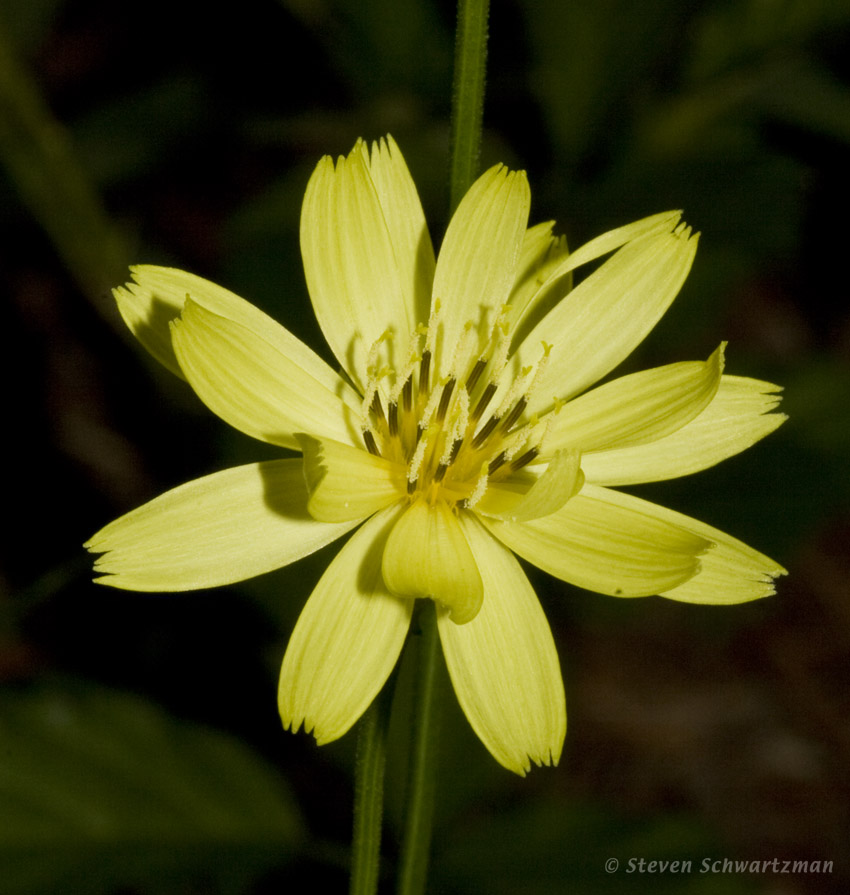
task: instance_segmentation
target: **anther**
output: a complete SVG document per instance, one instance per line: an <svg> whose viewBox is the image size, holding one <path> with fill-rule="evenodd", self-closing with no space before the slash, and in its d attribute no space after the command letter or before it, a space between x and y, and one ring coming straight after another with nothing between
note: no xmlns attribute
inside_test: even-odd
<svg viewBox="0 0 850 895"><path fill-rule="evenodd" d="M449 464L439 463L433 477L433 481L436 483L440 483L443 479L449 467Z"/></svg>
<svg viewBox="0 0 850 895"><path fill-rule="evenodd" d="M380 456L380 453L371 430L367 429L362 432L363 439L368 451L373 455Z"/></svg>
<svg viewBox="0 0 850 895"><path fill-rule="evenodd" d="M411 375L406 380L402 389L402 402L405 413L409 413L412 407L412 394L413 384Z"/></svg>
<svg viewBox="0 0 850 895"><path fill-rule="evenodd" d="M488 475L491 475L504 464L506 457L506 452L502 451L488 463Z"/></svg>
<svg viewBox="0 0 850 895"><path fill-rule="evenodd" d="M493 415L482 428L474 437L472 441L472 447L477 449L483 444L499 423L500 418Z"/></svg>
<svg viewBox="0 0 850 895"><path fill-rule="evenodd" d="M418 479L408 479L407 484L407 492L409 496L414 493L417 487Z"/></svg>
<svg viewBox="0 0 850 895"><path fill-rule="evenodd" d="M471 393L477 384L479 379L487 365L487 358L479 358L476 362L465 384L465 386L467 393Z"/></svg>
<svg viewBox="0 0 850 895"><path fill-rule="evenodd" d="M452 395L456 380L453 378L449 378L443 389L436 415L436 423L441 424L444 420Z"/></svg>
<svg viewBox="0 0 850 895"><path fill-rule="evenodd" d="M527 451L520 456L511 461L510 466L511 470L515 471L532 462L539 455L539 448L535 447Z"/></svg>
<svg viewBox="0 0 850 895"><path fill-rule="evenodd" d="M396 437L398 434L398 406L397 402L393 401L388 404L388 421L389 433L391 437Z"/></svg>
<svg viewBox="0 0 850 895"><path fill-rule="evenodd" d="M476 406L471 418L473 424L477 423L489 403L497 391L498 386L496 382L490 382L485 388Z"/></svg>
<svg viewBox="0 0 850 895"><path fill-rule="evenodd" d="M504 419L501 425L501 432L507 432L519 418L527 405L527 396L522 396L511 411Z"/></svg>
<svg viewBox="0 0 850 895"><path fill-rule="evenodd" d="M370 407L371 412L379 419L384 419L384 412L379 393L376 390L373 397Z"/></svg>
<svg viewBox="0 0 850 895"><path fill-rule="evenodd" d="M429 390L429 382L431 355L431 351L426 348L423 352L420 363L420 367L418 389L418 394L421 396L428 394Z"/></svg>

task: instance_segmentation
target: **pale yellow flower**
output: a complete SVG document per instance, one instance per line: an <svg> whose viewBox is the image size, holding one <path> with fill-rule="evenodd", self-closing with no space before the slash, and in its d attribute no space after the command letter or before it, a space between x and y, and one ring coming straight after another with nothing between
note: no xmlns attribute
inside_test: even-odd
<svg viewBox="0 0 850 895"><path fill-rule="evenodd" d="M283 660L279 696L284 726L312 731L320 744L344 735L380 691L399 657L417 596L435 599L441 640L455 692L474 730L499 763L516 772L559 761L567 722L557 650L541 607L514 554L580 587L626 598L656 594L688 602L735 603L769 595L781 566L726 534L680 514L610 488L692 474L748 447L781 424L775 385L723 374L723 345L705 361L683 362L625 376L587 391L632 352L668 308L688 274L698 242L676 212L657 215L604 234L570 254L549 223L527 228L530 195L525 175L496 165L478 179L455 211L436 262L420 201L398 146L389 138L369 148L360 141L346 159L322 158L308 185L302 210L301 243L308 288L318 321L343 372L339 374L283 327L229 291L178 269L134 267L134 282L114 292L129 328L156 358L186 380L212 411L246 434L303 455L230 469L178 487L110 524L89 541L103 584L146 591L185 590L226 584L280 568L357 529L330 564L302 611ZM574 289L571 270L612 253Z"/></svg>

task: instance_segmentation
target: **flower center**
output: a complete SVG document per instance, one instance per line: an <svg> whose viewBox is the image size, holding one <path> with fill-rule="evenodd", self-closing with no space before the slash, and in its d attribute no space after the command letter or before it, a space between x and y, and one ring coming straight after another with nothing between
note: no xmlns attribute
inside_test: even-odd
<svg viewBox="0 0 850 895"><path fill-rule="evenodd" d="M428 325L420 325L411 338L406 364L395 366L387 360L392 353L392 333L386 332L370 349L366 392L364 397L362 435L367 450L392 462L399 468L399 486L412 500L422 497L433 506L439 499L451 506L472 507L482 498L490 482L501 481L537 458L547 426L534 415L523 418L532 391L542 375L552 346L544 344L537 364L518 370L510 370L507 316L509 308L505 306L482 339L481 329L467 322L457 346L438 346L440 303L436 300ZM447 376L434 382L434 358L438 347L451 350L451 362Z"/></svg>

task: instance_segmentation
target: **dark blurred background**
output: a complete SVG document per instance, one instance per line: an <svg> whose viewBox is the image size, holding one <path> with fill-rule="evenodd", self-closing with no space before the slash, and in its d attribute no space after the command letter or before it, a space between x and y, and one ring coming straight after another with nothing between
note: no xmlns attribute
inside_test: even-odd
<svg viewBox="0 0 850 895"><path fill-rule="evenodd" d="M81 543L105 523L172 486L231 465L277 455L226 427L126 334L108 295L133 262L167 263L206 276L254 301L330 358L310 311L298 250L299 201L317 158L391 131L406 154L437 240L445 225L449 98L455 9L450 0L252 0L217 6L181 0L1 0L0 15L0 304L4 392L5 522L0 563L0 885L8 894L267 893L320 885L345 892L354 736L326 747L280 730L275 697L277 669L296 616L336 545L287 569L236 587L192 594L142 595L95 587ZM850 3L825 0L493 0L483 159L529 170L533 222L554 218L573 247L606 229L667 208L680 208L703 235L694 270L672 310L623 369L705 357L728 338L727 371L783 383L789 422L759 446L695 477L641 488L640 493L731 532L789 567L775 598L724 608L681 605L657 598L625 601L586 593L528 569L556 635L567 686L569 729L562 765L519 779L496 766L450 697L430 888L434 893L839 893L850 887L850 665L850 420L850 308L846 259L850 132ZM700 873L703 860L833 861L831 873ZM387 873L397 850L403 772L393 761L388 774ZM626 874L629 859L693 861L690 873ZM619 873L604 872L608 857L620 860Z"/></svg>

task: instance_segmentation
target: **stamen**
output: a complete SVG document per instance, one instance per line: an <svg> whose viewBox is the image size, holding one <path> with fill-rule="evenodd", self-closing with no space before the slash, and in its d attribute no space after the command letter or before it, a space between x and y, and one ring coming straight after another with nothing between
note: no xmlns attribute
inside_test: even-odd
<svg viewBox="0 0 850 895"><path fill-rule="evenodd" d="M362 433L363 439L368 451L373 455L380 456L380 452L375 441L373 433L369 429L365 429Z"/></svg>
<svg viewBox="0 0 850 895"><path fill-rule="evenodd" d="M526 390L526 397L530 396L533 391L538 385L543 377L543 375L548 364L550 353L553 347L552 345L543 341L541 343L543 347L543 353L539 360L530 384Z"/></svg>
<svg viewBox="0 0 850 895"><path fill-rule="evenodd" d="M380 396L376 388L371 402L370 409L373 414L380 420L384 420L385 418L382 404Z"/></svg>
<svg viewBox="0 0 850 895"><path fill-rule="evenodd" d="M529 426L525 426L511 434L512 442L508 444L505 450L505 462L511 462L531 441L532 432L529 432Z"/></svg>
<svg viewBox="0 0 850 895"><path fill-rule="evenodd" d="M482 357L477 360L465 384L466 393L471 393L474 389L487 365L488 361L486 357Z"/></svg>
<svg viewBox="0 0 850 895"><path fill-rule="evenodd" d="M495 413L499 418L503 418L509 413L509 409L524 395L528 393L525 386L534 367L529 366L523 368L518 376L512 383L508 391L503 397L501 402Z"/></svg>
<svg viewBox="0 0 850 895"><path fill-rule="evenodd" d="M466 426L456 425L452 429L451 435L439 460L439 464L448 468L455 462L463 442L462 432Z"/></svg>
<svg viewBox="0 0 850 895"><path fill-rule="evenodd" d="M410 413L412 406L412 394L413 388L412 373L406 380L402 389L402 402L405 413Z"/></svg>
<svg viewBox="0 0 850 895"><path fill-rule="evenodd" d="M408 480L408 493L413 493L410 490L410 484L413 483L415 489L423 463L426 450L428 446L428 431L422 430L420 436L417 440L416 447L409 463L407 476Z"/></svg>
<svg viewBox="0 0 850 895"><path fill-rule="evenodd" d="M440 301L434 300L427 325L419 323L411 334L406 361L402 366L395 363L391 331L387 331L370 347L360 426L364 446L370 454L406 465L406 491L411 500L422 494L430 502L444 499L450 506L473 507L482 500L492 481L498 481L538 459L560 402L541 422L535 414L527 415L534 388L541 384L551 348L546 342L536 362L520 370L509 360L510 347L509 306L501 308L484 339L479 328L468 322L452 347L441 344ZM442 376L433 368L436 357L442 357Z"/></svg>
<svg viewBox="0 0 850 895"><path fill-rule="evenodd" d="M483 444L499 423L500 417L493 415L475 436L472 441L472 447L477 449Z"/></svg>
<svg viewBox="0 0 850 895"><path fill-rule="evenodd" d="M448 379L443 389L436 415L436 423L441 424L444 420L449 405L456 380L453 377Z"/></svg>
<svg viewBox="0 0 850 895"><path fill-rule="evenodd" d="M491 342L495 337L495 345L492 352L491 381L498 380L507 364L507 359L510 345L510 341L508 337L509 327L507 316L510 310L510 305L504 305L494 325L491 337Z"/></svg>
<svg viewBox="0 0 850 895"><path fill-rule="evenodd" d="M452 411L453 425L452 423L450 442L452 443L460 438L462 440L467 432L469 421L469 398L465 389L459 391Z"/></svg>
<svg viewBox="0 0 850 895"><path fill-rule="evenodd" d="M378 387L381 380L392 374L392 368L387 365L381 366L379 356L383 343L392 341L392 334L390 330L386 330L371 346L368 354L366 367L367 373L367 378L362 407L362 411L365 425L369 425L368 419L369 413L373 413L376 418L381 421L384 417Z"/></svg>
<svg viewBox="0 0 850 895"><path fill-rule="evenodd" d="M501 424L500 431L507 432L519 418L527 405L527 397L523 395Z"/></svg>
<svg viewBox="0 0 850 895"><path fill-rule="evenodd" d="M419 415L420 425L426 427L430 422L441 399L442 393L440 389L436 388L430 392L424 408Z"/></svg>
<svg viewBox="0 0 850 895"><path fill-rule="evenodd" d="M427 326L425 329L425 342L424 351L433 357L434 353L434 349L439 328L438 319L441 307L441 303L439 298L435 298L433 302Z"/></svg>
<svg viewBox="0 0 850 895"><path fill-rule="evenodd" d="M539 447L530 449L517 458L511 461L510 465L511 471L516 471L532 462L539 454Z"/></svg>
<svg viewBox="0 0 850 895"><path fill-rule="evenodd" d="M430 373L431 351L427 347L421 356L418 389L418 395L423 396L428 394L430 389L429 377Z"/></svg>
<svg viewBox="0 0 850 895"><path fill-rule="evenodd" d="M502 466L506 459L506 452L502 451L488 463L488 474L491 475Z"/></svg>
<svg viewBox="0 0 850 895"><path fill-rule="evenodd" d="M485 388L476 406L471 418L473 425L478 422L487 406L497 391L498 386L496 382L490 382Z"/></svg>
<svg viewBox="0 0 850 895"><path fill-rule="evenodd" d="M456 345L454 348L451 365L449 372L450 377L456 380L462 377L465 370L468 366L469 358L472 353L470 349L472 340L477 333L470 320L465 325Z"/></svg>
<svg viewBox="0 0 850 895"><path fill-rule="evenodd" d="M481 468L480 473L473 490L469 497L464 502L464 506L468 508L474 507L482 498L486 492L489 478L488 469L488 464L484 463Z"/></svg>

